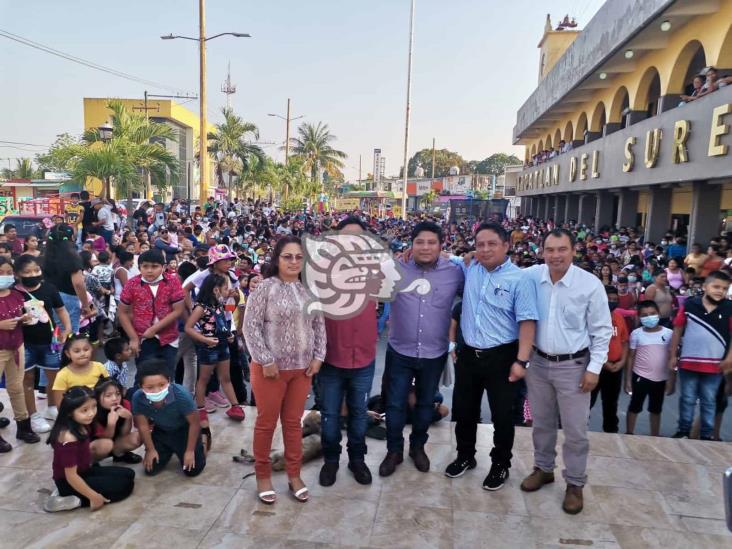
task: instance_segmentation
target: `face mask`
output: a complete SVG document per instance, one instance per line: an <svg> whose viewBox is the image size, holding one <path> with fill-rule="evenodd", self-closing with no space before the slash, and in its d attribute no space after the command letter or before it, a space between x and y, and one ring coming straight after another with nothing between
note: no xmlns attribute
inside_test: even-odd
<svg viewBox="0 0 732 549"><path fill-rule="evenodd" d="M0 289L7 289L11 287L14 283L15 279L13 275L0 275Z"/></svg>
<svg viewBox="0 0 732 549"><path fill-rule="evenodd" d="M147 399L152 402L160 402L164 400L167 396L169 392L169 386L167 386L160 391L155 393L151 393L145 392L144 393Z"/></svg>
<svg viewBox="0 0 732 549"><path fill-rule="evenodd" d="M619 304L616 302L608 302L608 305L611 312L615 310L618 306Z"/></svg>
<svg viewBox="0 0 732 549"><path fill-rule="evenodd" d="M652 316L640 317L640 321L643 327L649 328L653 328L657 326L660 320L659 315L650 315Z"/></svg>
<svg viewBox="0 0 732 549"><path fill-rule="evenodd" d="M635 283L637 281L637 277L633 276L629 276L628 278L628 282Z"/></svg>
<svg viewBox="0 0 732 549"><path fill-rule="evenodd" d="M142 277L142 282L146 284L154 285L158 283L163 280L163 274L161 273L157 278L151 281L148 281L143 278Z"/></svg>
<svg viewBox="0 0 732 549"><path fill-rule="evenodd" d="M43 279L43 277L39 275L40 276L25 277L21 277L21 281L24 287L33 287L41 283Z"/></svg>

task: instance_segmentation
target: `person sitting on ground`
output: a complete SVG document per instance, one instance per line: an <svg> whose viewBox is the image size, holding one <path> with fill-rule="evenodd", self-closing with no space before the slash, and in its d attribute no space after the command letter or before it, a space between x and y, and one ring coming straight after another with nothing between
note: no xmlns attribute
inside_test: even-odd
<svg viewBox="0 0 732 549"><path fill-rule="evenodd" d="M180 462L185 476L196 477L205 469L206 459L200 436L200 427L199 416L191 394L182 386L171 382L170 369L164 360L152 359L139 364L137 376L141 390L136 392L132 401L133 412L145 448L144 467L147 475L156 475L161 471L175 454ZM154 421L154 429L150 428Z"/></svg>
<svg viewBox="0 0 732 549"><path fill-rule="evenodd" d="M124 390L122 385L114 378L107 378L99 381L95 387L94 392L97 403L97 412L92 431L93 439L90 445L91 452L95 461L100 461L111 455L114 462L120 462L132 464L141 463L142 457L132 452L141 446L141 440L139 431L132 431L133 419L130 402L123 398Z"/></svg>

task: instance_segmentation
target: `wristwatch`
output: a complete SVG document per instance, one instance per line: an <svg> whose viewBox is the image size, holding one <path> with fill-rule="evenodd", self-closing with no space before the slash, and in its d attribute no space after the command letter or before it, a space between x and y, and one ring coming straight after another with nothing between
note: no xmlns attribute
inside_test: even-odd
<svg viewBox="0 0 732 549"><path fill-rule="evenodd" d="M529 361L523 360L517 358L514 362L520 364L523 368L527 368L529 364Z"/></svg>

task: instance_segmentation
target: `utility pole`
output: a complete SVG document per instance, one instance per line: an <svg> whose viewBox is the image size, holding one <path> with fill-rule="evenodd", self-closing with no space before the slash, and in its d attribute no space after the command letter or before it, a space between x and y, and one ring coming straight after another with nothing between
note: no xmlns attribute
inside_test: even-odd
<svg viewBox="0 0 732 549"><path fill-rule="evenodd" d="M359 162L358 181L359 185L360 185L362 173L362 156L363 155L359 154Z"/></svg>
<svg viewBox="0 0 732 549"><path fill-rule="evenodd" d="M289 156L289 147L290 131L291 109L291 100L289 97L287 100L286 129L285 154L285 165L287 168Z"/></svg>
<svg viewBox="0 0 732 549"><path fill-rule="evenodd" d="M200 88L199 96L200 102L200 133L199 137L200 145L200 178L199 203L202 204L208 197L209 176L208 165L207 112L206 77L206 49L205 26L205 0L199 0L199 48L200 80L199 84Z"/></svg>
<svg viewBox="0 0 732 549"><path fill-rule="evenodd" d="M408 172L409 129L410 122L411 100L411 80L414 32L414 24L415 0L411 0L409 34L409 50L408 61L407 84L407 92L405 130L404 152L403 161L403 182L402 205L402 219L407 221L407 194Z"/></svg>
<svg viewBox="0 0 732 549"><path fill-rule="evenodd" d="M433 136L432 151L432 164L431 177L434 181L435 175L435 160L436 156L435 143L435 139Z"/></svg>

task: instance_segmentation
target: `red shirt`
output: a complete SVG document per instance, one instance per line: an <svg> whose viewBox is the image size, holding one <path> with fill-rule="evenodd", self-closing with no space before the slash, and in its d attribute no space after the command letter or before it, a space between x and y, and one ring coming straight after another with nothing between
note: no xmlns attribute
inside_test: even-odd
<svg viewBox="0 0 732 549"><path fill-rule="evenodd" d="M352 318L336 320L325 317L326 339L326 352L325 363L339 368L350 369L362 368L369 365L375 360L378 335L377 330L376 303L370 300L361 313Z"/></svg>
<svg viewBox="0 0 732 549"><path fill-rule="evenodd" d="M54 480L65 480L65 469L75 466L77 467L77 473L82 473L90 469L92 460L90 449L90 439L87 438L83 440L71 442L64 444L57 442L52 444L54 452L52 465L53 477Z"/></svg>
<svg viewBox="0 0 732 549"><path fill-rule="evenodd" d="M18 291L12 288L9 294L0 298L0 320L6 320L21 317L24 313L24 296ZM22 326L19 321L14 330L0 330L0 350L17 350L23 345L23 337Z"/></svg>
<svg viewBox="0 0 732 549"><path fill-rule="evenodd" d="M184 293L179 278L175 275L164 273L163 278L158 284L157 292L154 297L149 285L143 282L140 274L128 280L124 287L120 296L120 301L131 307L132 324L137 335L141 336L156 320L160 321L172 311L174 304L183 301ZM161 345L167 345L175 341L179 336L177 322L172 322L157 333Z"/></svg>
<svg viewBox="0 0 732 549"><path fill-rule="evenodd" d="M615 362L622 359L623 345L628 343L629 337L625 320L622 314L616 310L611 313L611 315L613 330L613 334L609 343L608 356L607 360L610 362Z"/></svg>
<svg viewBox="0 0 732 549"><path fill-rule="evenodd" d="M95 419L92 430L93 432L93 439L102 438L106 438L105 434L106 430L106 425L102 425L98 419ZM124 398L121 402L121 406L132 413L132 408L130 402ZM119 421L120 422L125 420L120 419L116 425L120 425Z"/></svg>

